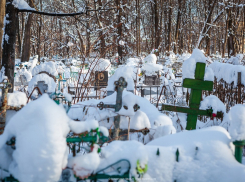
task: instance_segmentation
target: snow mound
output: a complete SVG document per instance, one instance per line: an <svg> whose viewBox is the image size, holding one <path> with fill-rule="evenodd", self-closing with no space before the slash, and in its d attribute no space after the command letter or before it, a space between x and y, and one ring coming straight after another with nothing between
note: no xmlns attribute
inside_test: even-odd
<svg viewBox="0 0 245 182"><path fill-rule="evenodd" d="M135 168L136 170L137 159L143 167L146 163L147 165L148 158L147 154L144 149L144 145L142 143L135 141L113 141L107 146L102 148L101 153L101 157L100 164L98 170L102 169L122 159L125 159L129 161L131 165L131 169L130 171L133 176L137 175Z"/></svg>
<svg viewBox="0 0 245 182"><path fill-rule="evenodd" d="M151 149L153 151L151 156L152 158L149 157L149 165L147 174L156 181L166 182L175 180L179 182L205 182L210 181L214 182L219 181L228 182L232 181L243 182L245 175L245 166L236 161L233 155L233 145L231 141L229 133L223 127L210 127L204 129L180 132L173 135L169 135L155 139L147 144L146 147L156 147ZM176 154L177 148L179 151L179 162L176 162ZM160 153L159 157L155 154L158 147ZM166 170L165 165L170 165ZM164 158L166 162L162 163Z"/></svg>
<svg viewBox="0 0 245 182"><path fill-rule="evenodd" d="M208 66L213 70L214 74L214 75L217 79L217 81L223 80L229 84L232 84L230 83L234 82L234 86L238 85L237 84L238 72L241 72L241 81L244 86L245 84L245 67L241 65L233 65L225 63L223 63L215 62Z"/></svg>
<svg viewBox="0 0 245 182"><path fill-rule="evenodd" d="M55 92L56 86L57 86L53 78L47 75L47 74L41 73L43 74L38 74L34 76L28 84L28 90L29 94L30 94L39 81L44 81L46 85L47 84L48 85L48 89L47 91L48 93L52 93Z"/></svg>
<svg viewBox="0 0 245 182"><path fill-rule="evenodd" d="M25 93L23 92L16 91L13 93L8 93L8 106L19 107L25 105L26 105L27 101L27 97Z"/></svg>
<svg viewBox="0 0 245 182"><path fill-rule="evenodd" d="M32 73L33 76L37 75L39 73L44 71L49 73L54 76L58 76L58 73L56 68L56 64L54 62L50 61L51 62L46 62L37 66L33 68Z"/></svg>
<svg viewBox="0 0 245 182"><path fill-rule="evenodd" d="M148 56L144 58L143 62L145 63L149 63L156 64L157 58L155 54L149 54Z"/></svg>
<svg viewBox="0 0 245 182"><path fill-rule="evenodd" d="M91 69L95 71L109 71L111 67L111 64L109 60L107 59L100 58L99 60L93 60L93 61L90 66Z"/></svg>
<svg viewBox="0 0 245 182"><path fill-rule="evenodd" d="M223 111L221 112L226 113L226 108L223 102L217 97L213 95L211 95L206 97L205 97L203 101L201 101L200 108L200 109L207 110L205 109L210 109L212 106L213 112L213 113L217 113L217 111Z"/></svg>
<svg viewBox="0 0 245 182"><path fill-rule="evenodd" d="M70 119L67 117L66 112L63 107L57 105L54 101L50 99L48 95L45 94L38 99L28 104L13 116L5 128L4 132L0 137L0 150L7 146L4 144L14 136L16 139L16 150L13 151L13 159L9 165L8 169L13 176L20 181L31 182L51 182L59 180L62 170L67 164L67 150L66 137L70 129L68 123Z"/></svg>
<svg viewBox="0 0 245 182"><path fill-rule="evenodd" d="M143 112L139 110L138 110L135 114L132 119L132 123L130 120L130 128L137 130L138 130L146 128L150 129L151 127L151 125L149 120L146 114Z"/></svg>
<svg viewBox="0 0 245 182"><path fill-rule="evenodd" d="M137 58L131 58L127 59L126 65L129 66L137 66L139 64L140 60Z"/></svg>
<svg viewBox="0 0 245 182"><path fill-rule="evenodd" d="M229 132L231 136L233 141L238 141L245 140L245 106L239 104L233 107L232 107L227 116L230 122Z"/></svg>
<svg viewBox="0 0 245 182"><path fill-rule="evenodd" d="M148 76L155 75L158 73L155 73L163 69L163 66L159 64L150 63L146 63L144 64L143 65L141 69L145 71L145 75Z"/></svg>
<svg viewBox="0 0 245 182"><path fill-rule="evenodd" d="M122 66L124 67L120 67L115 71L114 75L113 75L109 78L108 83L107 90L112 91L114 91L114 87L115 87L114 83L116 80L117 82L120 77L124 77L124 78L127 83L127 88L125 89L130 90L134 90L134 82L133 78L135 77L134 68L131 66Z"/></svg>
<svg viewBox="0 0 245 182"><path fill-rule="evenodd" d="M194 49L192 54L189 58L184 61L182 68L182 77L183 79L188 78L195 79L195 74L196 64L197 62L206 63L207 58L204 55L202 51L198 49ZM205 70L204 80L213 81L214 81L214 74L212 70L208 67L206 67Z"/></svg>
<svg viewBox="0 0 245 182"><path fill-rule="evenodd" d="M24 75L26 77L26 81L29 82L32 78L32 74L28 71L27 71L25 67L21 69L16 73L15 78L19 78L20 79L17 81L21 82L20 78L19 77L21 76L19 75Z"/></svg>
<svg viewBox="0 0 245 182"><path fill-rule="evenodd" d="M82 132L89 131L95 129L99 127L98 121L94 119L89 119L85 121L75 121L71 120L69 123L69 125L72 131L77 134L84 133Z"/></svg>
<svg viewBox="0 0 245 182"><path fill-rule="evenodd" d="M83 154L79 154L75 157L74 158L70 158L68 164L69 167L73 168L73 170L76 176L81 177L79 178L83 179L91 175L98 167L100 163L100 158L98 153L97 152L99 148L100 147L96 144L95 143L93 147L94 147L92 152L84 155Z"/></svg>

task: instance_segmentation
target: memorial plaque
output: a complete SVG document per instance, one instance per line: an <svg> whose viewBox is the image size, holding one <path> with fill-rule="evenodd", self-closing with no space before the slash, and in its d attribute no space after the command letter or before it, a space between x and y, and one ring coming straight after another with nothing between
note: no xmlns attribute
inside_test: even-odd
<svg viewBox="0 0 245 182"><path fill-rule="evenodd" d="M145 76L145 79L144 84L147 85L151 85L149 86L154 85L160 85L160 79L157 75L153 75L151 76Z"/></svg>
<svg viewBox="0 0 245 182"><path fill-rule="evenodd" d="M96 90L99 89L101 87L106 87L108 84L108 71L101 71L103 72L96 71L95 74L95 87L98 87L94 89Z"/></svg>

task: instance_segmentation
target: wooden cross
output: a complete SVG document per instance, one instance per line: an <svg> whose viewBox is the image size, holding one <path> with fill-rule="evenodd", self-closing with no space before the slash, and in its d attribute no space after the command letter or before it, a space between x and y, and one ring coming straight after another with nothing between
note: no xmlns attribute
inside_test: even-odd
<svg viewBox="0 0 245 182"><path fill-rule="evenodd" d="M202 98L202 90L206 90L211 91L213 90L213 82L211 81L204 81L205 69L206 64L197 62L196 65L195 75L195 79L190 79L188 78L184 79L183 83L183 87L187 88L191 88L191 92L189 102L189 108L166 105L162 105L162 110L165 110L177 112L187 113L187 124L186 129L188 130L192 130L196 129L197 117L199 115L203 115L212 117L213 110L212 109L203 110L199 110L200 103ZM218 111L217 116L221 116L222 114L223 113L219 112Z"/></svg>

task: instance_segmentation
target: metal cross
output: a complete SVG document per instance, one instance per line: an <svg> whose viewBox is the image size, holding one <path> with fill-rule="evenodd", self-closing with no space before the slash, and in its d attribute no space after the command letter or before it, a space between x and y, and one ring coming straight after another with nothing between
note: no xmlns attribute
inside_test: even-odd
<svg viewBox="0 0 245 182"><path fill-rule="evenodd" d="M115 112L117 112L121 109L122 105L122 95L124 88L128 87L127 86L127 83L123 77L120 77L119 80L114 82L115 87L115 91L117 92L116 100L116 104L115 105L105 104L102 102L101 102L96 106L101 110L105 108L111 108L115 109ZM114 117L114 130L113 137L114 139L118 139L119 135L120 121L120 115L118 115ZM139 108L138 104L137 106L134 106L134 110L137 111Z"/></svg>
<svg viewBox="0 0 245 182"><path fill-rule="evenodd" d="M48 85L47 84L46 85L44 81L38 81L37 83L37 87L38 87L42 94L46 93L48 89Z"/></svg>
<svg viewBox="0 0 245 182"><path fill-rule="evenodd" d="M187 113L187 124L186 129L188 130L192 130L196 129L197 117L199 115L204 115L212 117L213 110L212 109L203 110L199 110L200 103L202 98L202 90L206 90L211 91L213 90L213 82L211 81L204 81L205 68L206 64L197 62L196 65L195 75L195 79L190 79L188 78L184 79L183 83L183 87L187 88L191 88L191 92L189 102L189 108L166 105L162 105L162 110L165 110L177 112ZM221 112L217 112L217 117L219 117L223 114Z"/></svg>

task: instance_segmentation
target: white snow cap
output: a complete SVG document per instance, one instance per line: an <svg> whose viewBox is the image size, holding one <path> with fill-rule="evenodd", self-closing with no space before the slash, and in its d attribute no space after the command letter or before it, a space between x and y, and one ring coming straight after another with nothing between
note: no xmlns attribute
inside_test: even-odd
<svg viewBox="0 0 245 182"><path fill-rule="evenodd" d="M120 67L115 71L114 75L113 75L109 78L108 83L107 90L112 91L114 91L115 86L114 83L116 80L117 82L120 77L123 77L127 83L127 90L134 90L134 82L133 78L135 77L134 68L131 66L122 66L124 67Z"/></svg>
<svg viewBox="0 0 245 182"><path fill-rule="evenodd" d="M135 114L132 119L132 122L130 122L130 128L133 129L138 130L146 128L150 129L151 127L151 126L148 116L143 112L139 110L135 113Z"/></svg>
<svg viewBox="0 0 245 182"><path fill-rule="evenodd" d="M46 93L38 99L29 103L13 116L5 128L4 133L0 137L0 150L6 146L5 143L15 136L16 140L16 150L13 151L13 159L9 165L8 169L13 176L20 181L27 182L51 182L59 180L62 170L67 164L67 150L66 137L69 131L70 131L68 123L69 119L63 107L57 105L54 101L50 99L48 95Z"/></svg>
<svg viewBox="0 0 245 182"><path fill-rule="evenodd" d="M87 154L78 154L76 157L72 158L69 159L68 166L73 168L74 174L82 179L83 179L91 175L91 173L95 172L95 171L98 167L100 163L100 158L98 153L97 152L99 148L100 147L96 144L94 144L92 152Z"/></svg>
<svg viewBox="0 0 245 182"><path fill-rule="evenodd" d="M54 62L50 61L51 62L46 62L37 66L33 68L32 73L33 77L34 76L43 71L47 72L54 76L57 76L58 74L56 67L56 64Z"/></svg>
<svg viewBox="0 0 245 182"><path fill-rule="evenodd" d="M223 102L217 97L213 95L211 95L206 97L205 97L203 101L201 101L200 108L200 109L207 110L205 109L210 109L212 106L213 112L213 113L217 113L217 111L223 111L221 112L226 113L226 108Z"/></svg>
<svg viewBox="0 0 245 182"><path fill-rule="evenodd" d="M74 133L78 133L76 134L82 133L86 131L91 132L89 131L95 129L99 127L98 121L94 119L89 119L85 121L74 121L72 119L69 123L69 125L71 129Z"/></svg>
<svg viewBox="0 0 245 182"><path fill-rule="evenodd" d="M144 57L143 63L144 63L141 69L145 71L145 75L149 76L154 75L158 74L155 72L162 70L163 68L163 66L159 64L156 64L157 58L155 54L149 54L145 59Z"/></svg>
<svg viewBox="0 0 245 182"><path fill-rule="evenodd" d="M28 91L30 95L32 91L39 81L44 81L46 85L47 84L48 85L48 89L47 91L48 93L52 93L55 92L56 86L56 84L53 78L44 73L36 75L35 75L28 84Z"/></svg>
<svg viewBox="0 0 245 182"><path fill-rule="evenodd" d="M107 59L100 58L99 60L97 59L93 60L93 61L90 66L90 68L94 70L95 71L109 71L111 67L111 64L109 60Z"/></svg>
<svg viewBox="0 0 245 182"><path fill-rule="evenodd" d="M148 56L144 58L143 62L146 63L151 63L156 64L157 58L155 54L149 54Z"/></svg>
<svg viewBox="0 0 245 182"><path fill-rule="evenodd" d="M196 63L199 62L206 63L207 58L204 55L202 51L198 49L194 49L192 55L188 59L184 61L182 69L182 79L189 78L195 79L195 75ZM214 81L214 74L212 70L208 67L205 68L205 73L204 80L213 81Z"/></svg>
<svg viewBox="0 0 245 182"><path fill-rule="evenodd" d="M25 93L24 92L14 91L14 93L8 93L8 105L11 106L18 107L22 105L26 105L27 101L27 97Z"/></svg>
<svg viewBox="0 0 245 182"><path fill-rule="evenodd" d="M30 7L25 0L15 0L11 3L17 8L20 9L35 10L35 9Z"/></svg>
<svg viewBox="0 0 245 182"><path fill-rule="evenodd" d="M232 107L227 116L230 123L229 132L231 136L233 141L238 141L245 140L245 106L239 104Z"/></svg>
<svg viewBox="0 0 245 182"><path fill-rule="evenodd" d="M235 87L237 86L238 72L241 72L241 81L244 86L245 84L245 67L241 65L234 65L226 63L223 63L215 62L208 66L213 70L215 76L217 79L217 81L220 81L222 79L229 84L231 84L233 81Z"/></svg>

